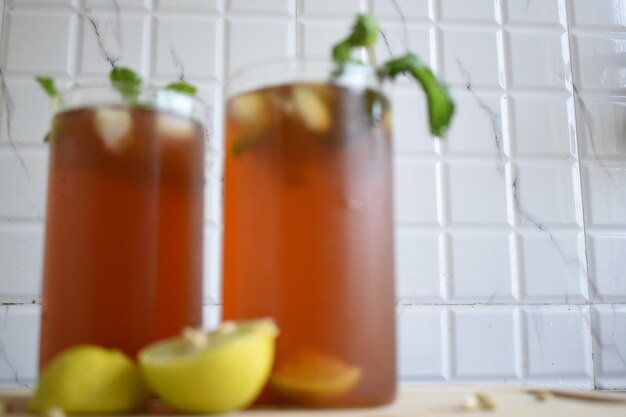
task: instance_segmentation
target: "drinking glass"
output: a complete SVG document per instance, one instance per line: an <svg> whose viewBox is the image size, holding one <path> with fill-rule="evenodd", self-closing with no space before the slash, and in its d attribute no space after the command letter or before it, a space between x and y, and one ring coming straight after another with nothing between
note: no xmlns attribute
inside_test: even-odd
<svg viewBox="0 0 626 417"><path fill-rule="evenodd" d="M288 62L269 63L244 70L231 79L227 90L224 195L223 318L227 320L272 316L280 329L273 372L259 403L331 407L380 405L393 401L396 385L394 291L394 263L391 119L389 102L373 69L367 66L351 64L339 69L329 62Z"/></svg>
<svg viewBox="0 0 626 417"><path fill-rule="evenodd" d="M144 88L131 98L112 87L77 88L61 93L57 99L50 142L49 173L46 219L40 346L40 369L62 350L78 344L90 343L120 349L132 357L146 344L179 333L184 326L201 325L203 232L204 144L205 106L197 99L172 91Z"/></svg>

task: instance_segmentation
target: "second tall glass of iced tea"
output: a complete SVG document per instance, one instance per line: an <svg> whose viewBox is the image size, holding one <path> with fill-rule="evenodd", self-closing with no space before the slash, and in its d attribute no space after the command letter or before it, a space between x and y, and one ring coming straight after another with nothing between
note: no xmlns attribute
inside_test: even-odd
<svg viewBox="0 0 626 417"><path fill-rule="evenodd" d="M199 326L202 321L203 193L204 185L204 105L194 98L172 91L145 88L129 98L112 87L75 88L60 95L51 134L40 347L40 367L44 367L58 353L77 344L91 343L120 349L131 356L148 343L178 334L184 326Z"/></svg>
<svg viewBox="0 0 626 417"><path fill-rule="evenodd" d="M348 65L340 69L329 63L282 62L258 66L241 72L231 80L226 112L223 298L225 320L271 316L280 328L275 365L269 382L261 398L262 403L329 407L379 405L394 399L396 383L395 340L392 157L389 101L381 90L375 72L367 66Z"/></svg>

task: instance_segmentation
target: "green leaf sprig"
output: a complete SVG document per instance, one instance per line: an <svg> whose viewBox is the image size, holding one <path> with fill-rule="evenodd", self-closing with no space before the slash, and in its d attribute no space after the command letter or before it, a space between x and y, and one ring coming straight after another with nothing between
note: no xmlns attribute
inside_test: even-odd
<svg viewBox="0 0 626 417"><path fill-rule="evenodd" d="M374 51L373 49L378 39L379 33L375 19L370 14L360 14L357 17L350 34L346 39L335 45L332 52L333 59L339 64L344 64L351 61L352 49L359 47L366 47L372 65L376 65Z"/></svg>
<svg viewBox="0 0 626 417"><path fill-rule="evenodd" d="M197 90L197 88L183 81L177 81L179 82L175 82L168 84L164 89L169 90L174 91L192 96L196 94Z"/></svg>
<svg viewBox="0 0 626 417"><path fill-rule="evenodd" d="M430 127L431 133L439 137L444 137L450 125L455 109L455 104L446 85L433 74L430 68L413 53L408 53L403 56L389 60L377 69L380 79L388 78L392 80L399 74L407 73L417 80L424 90L427 97ZM363 47L367 48L370 65L377 66L373 47L378 39L378 28L375 20L370 14L359 14L348 37L334 46L332 53L333 60L338 64L339 68L334 74L341 73L343 66L347 63L352 61L352 51L356 48Z"/></svg>
<svg viewBox="0 0 626 417"><path fill-rule="evenodd" d="M56 87L54 80L52 78L37 76L36 80L43 89L48 95L50 98L54 98L58 96L58 90Z"/></svg>
<svg viewBox="0 0 626 417"><path fill-rule="evenodd" d="M125 67L114 67L110 73L109 78L112 84L122 95L124 99L131 103L135 103L139 94L142 82L141 78L137 73L130 69Z"/></svg>
<svg viewBox="0 0 626 417"><path fill-rule="evenodd" d="M411 53L408 53L401 57L390 60L383 65L382 72L387 78L394 79L399 73L409 73L420 83L426 94L428 105L429 119L430 127L432 134L438 137L444 137L450 125L455 109L455 105L452 97L446 85L439 81L428 66L415 55Z"/></svg>
<svg viewBox="0 0 626 417"><path fill-rule="evenodd" d="M141 90L142 81L140 76L136 72L129 68L123 67L114 67L109 74L109 79L114 87L120 92L124 100L131 104L136 104ZM56 100L59 96L58 90L53 79L48 77L37 76L36 80L49 97ZM164 89L174 91L192 96L196 95L197 88L183 81L177 81L167 85ZM49 142L51 134L49 131L44 138L44 142Z"/></svg>
<svg viewBox="0 0 626 417"><path fill-rule="evenodd" d="M37 76L36 80L42 88L47 94L48 96L54 100L58 97L58 90L53 79L52 78ZM47 143L50 141L51 133L49 130L44 137L43 142Z"/></svg>

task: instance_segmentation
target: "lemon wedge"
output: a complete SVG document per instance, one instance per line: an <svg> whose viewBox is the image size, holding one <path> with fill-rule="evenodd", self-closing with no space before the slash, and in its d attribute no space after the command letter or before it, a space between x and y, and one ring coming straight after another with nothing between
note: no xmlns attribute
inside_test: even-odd
<svg viewBox="0 0 626 417"><path fill-rule="evenodd" d="M132 412L141 409L145 404L147 396L139 371L133 362L120 351L92 345L79 345L63 352L58 356L45 368L40 376L38 385L28 407L35 412L46 412L47 410L60 409L69 414L89 414L100 413L107 414Z"/></svg>
<svg viewBox="0 0 626 417"><path fill-rule="evenodd" d="M138 358L141 371L149 387L167 404L177 411L188 413L217 413L244 408L251 404L261 392L271 372L278 329L270 318L252 321L238 322L225 322L217 329L208 333L198 330L186 329L180 337L164 340L148 346L139 352Z"/></svg>
<svg viewBox="0 0 626 417"><path fill-rule="evenodd" d="M305 350L298 352L277 365L270 378L269 385L274 392L283 397L296 401L311 403L328 401L347 393L355 387L361 377L362 372L359 367L349 365L339 359L325 355L315 351Z"/></svg>

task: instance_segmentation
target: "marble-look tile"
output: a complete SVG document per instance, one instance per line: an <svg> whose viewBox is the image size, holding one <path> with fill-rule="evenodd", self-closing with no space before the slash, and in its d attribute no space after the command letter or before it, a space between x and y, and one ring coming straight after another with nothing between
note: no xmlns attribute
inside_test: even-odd
<svg viewBox="0 0 626 417"><path fill-rule="evenodd" d="M405 225L408 224L424 224L436 225L438 220L437 173L436 163L432 161L422 161L411 158L399 158L395 165L394 176L396 195L407 195L407 200L397 201L395 205L395 220L397 224Z"/></svg>
<svg viewBox="0 0 626 417"><path fill-rule="evenodd" d="M465 86L468 82L468 75L471 76L471 86L476 87L500 87L503 82L501 75L498 53L497 38L497 31L479 27L473 30L450 28L443 29L441 36L442 40L442 74L448 83L458 86Z"/></svg>
<svg viewBox="0 0 626 417"><path fill-rule="evenodd" d="M372 0L373 10L376 17L383 18L391 18L403 20L428 20L432 14L430 11L429 0Z"/></svg>
<svg viewBox="0 0 626 417"><path fill-rule="evenodd" d="M623 95L626 91L626 67L624 58L626 51L626 31L612 33L608 32L590 33L592 32L579 33L571 36L574 83L578 92L585 93L589 91L597 91L619 95Z"/></svg>
<svg viewBox="0 0 626 417"><path fill-rule="evenodd" d="M559 0L528 0L524 1L516 0L503 0L504 14L504 22L509 23L532 25L561 24L561 14L559 8Z"/></svg>
<svg viewBox="0 0 626 417"><path fill-rule="evenodd" d="M593 384L593 374L591 336L589 312L589 307L565 306L544 306L540 307L525 307L523 317L525 337L528 341L528 351L527 378L528 382L541 381L545 384L549 380L553 380L554 385L561 385L566 379L577 388L591 388Z"/></svg>
<svg viewBox="0 0 626 417"><path fill-rule="evenodd" d="M410 51L415 54L423 61L429 65L433 65L433 57L435 33L435 29L432 27L417 26L411 23L406 24L395 20L383 20L379 22L380 35L380 39L375 48L376 54L379 61L383 62L394 56L398 56ZM412 80L407 77L400 77L394 82L414 86Z"/></svg>
<svg viewBox="0 0 626 417"><path fill-rule="evenodd" d="M593 307L592 313L594 356L596 387L602 389L622 389L626 384L626 306L622 304L620 305L602 305Z"/></svg>
<svg viewBox="0 0 626 417"><path fill-rule="evenodd" d="M15 303L29 303L39 298L41 286L43 247L43 224L28 225L7 223L0 225L0 264L2 268L3 277L0 281L0 302Z"/></svg>
<svg viewBox="0 0 626 417"><path fill-rule="evenodd" d="M367 2L363 0L345 0L338 2L335 0L298 0L299 14L306 17L315 16L329 16L336 17L341 16L348 17L352 20L356 13L366 11L367 6Z"/></svg>
<svg viewBox="0 0 626 417"><path fill-rule="evenodd" d="M213 329L217 327L221 321L222 311L221 305L213 304L203 305L203 329Z"/></svg>
<svg viewBox="0 0 626 417"><path fill-rule="evenodd" d="M502 159L506 148L502 131L502 116L505 102L503 95L496 93L478 93L471 89L471 84L467 83L471 90L461 90L455 91L456 113L454 121L448 133L445 145L445 151L451 155L480 156L478 155L495 157L502 170Z"/></svg>
<svg viewBox="0 0 626 417"><path fill-rule="evenodd" d="M576 118L578 122L578 135L581 157L587 160L598 162L604 159L626 158L626 96L615 96L611 95L577 95L577 107Z"/></svg>
<svg viewBox="0 0 626 417"><path fill-rule="evenodd" d="M492 0L474 0L469 2L464 0L441 0L438 2L441 21L446 22L476 22L495 23L496 14L495 11L496 2Z"/></svg>
<svg viewBox="0 0 626 417"><path fill-rule="evenodd" d="M589 275L590 295L593 301L601 303L614 302L619 302L624 303L626 300L626 269L624 269L624 262L626 255L626 233L622 232L600 231L591 231L588 236L589 270Z"/></svg>
<svg viewBox="0 0 626 417"><path fill-rule="evenodd" d="M228 38L227 50L229 74L232 74L248 65L260 62L267 62L271 59L290 58L295 57L296 50L295 45L295 25L292 20L276 19L262 20L258 19L233 17L228 20Z"/></svg>
<svg viewBox="0 0 626 417"><path fill-rule="evenodd" d="M511 235L506 232L483 233L454 231L450 233L450 244L451 268L448 279L451 283L450 300L456 303L501 303L514 302L511 274L512 262L512 244ZM474 276L481 276L480 280L473 279Z"/></svg>
<svg viewBox="0 0 626 417"><path fill-rule="evenodd" d="M291 15L295 14L296 0L265 0L261 2L254 0L227 0L227 12L246 12L258 14L287 15Z"/></svg>
<svg viewBox="0 0 626 417"><path fill-rule="evenodd" d="M0 385L9 386L31 386L35 384L38 373L37 367L38 361L39 329L39 317L40 307L35 305L15 306L0 306Z"/></svg>
<svg viewBox="0 0 626 417"><path fill-rule="evenodd" d="M2 67L6 69L7 73L16 73L33 75L44 71L50 75L65 76L70 75L69 62L70 46L74 40L71 38L72 14L57 12L55 14L30 11L7 13L6 18L6 38L3 38L4 49ZM36 32L33 28L39 28Z"/></svg>
<svg viewBox="0 0 626 417"><path fill-rule="evenodd" d="M566 95L554 95L550 96L536 95L531 96L513 93L509 98L510 114L508 121L508 130L512 152L514 156L539 158L548 157L572 159L576 154L576 133L574 104L572 98Z"/></svg>
<svg viewBox="0 0 626 417"><path fill-rule="evenodd" d="M216 153L205 158L206 169L205 178L205 221L210 224L216 226L222 224L223 212L222 214L223 192L223 181L224 159L221 153Z"/></svg>
<svg viewBox="0 0 626 417"><path fill-rule="evenodd" d="M83 9L94 10L98 10L112 12L116 14L119 14L131 12L143 12L149 10L152 0L80 0Z"/></svg>
<svg viewBox="0 0 626 417"><path fill-rule="evenodd" d="M399 378L404 382L411 382L444 381L444 356L445 352L443 344L444 310L440 307L425 307L399 306L396 313L398 338L397 355L399 370Z"/></svg>
<svg viewBox="0 0 626 417"><path fill-rule="evenodd" d="M223 66L218 52L223 47L221 34L223 22L219 19L207 16L198 15L191 18L187 16L166 15L157 18L154 24L155 33L152 46L153 60L153 75L170 80L184 75L185 79L192 80L221 80ZM203 42L197 42L199 38Z"/></svg>
<svg viewBox="0 0 626 417"><path fill-rule="evenodd" d="M596 226L607 227L626 227L626 169L625 171L626 161L618 160L599 164L591 163L584 165L581 172L583 186L585 221L588 227Z"/></svg>
<svg viewBox="0 0 626 417"><path fill-rule="evenodd" d="M222 12L224 9L224 0L154 0L154 7L157 12L188 12L192 13L203 12Z"/></svg>
<svg viewBox="0 0 626 417"><path fill-rule="evenodd" d="M446 166L449 173L449 188L447 196L449 203L450 217L452 225L487 225L491 226L508 224L507 197L507 190L505 180L499 173L496 161L483 162L464 160Z"/></svg>
<svg viewBox="0 0 626 417"><path fill-rule="evenodd" d="M451 357L454 379L458 381L472 381L488 380L504 382L516 379L516 339L514 317L511 309L507 307L484 306L475 308L471 307L456 307L452 308L451 325L451 332L453 339L453 348Z"/></svg>
<svg viewBox="0 0 626 417"><path fill-rule="evenodd" d="M583 226L579 222L582 218L576 196L576 191L579 187L578 166L570 161L562 161L536 162L517 162L514 174L514 203L516 207L519 225L545 230L553 225L574 226L572 227Z"/></svg>
<svg viewBox="0 0 626 417"><path fill-rule="evenodd" d="M78 76L93 76L103 79L107 76L113 65L130 67L136 71L141 72L145 47L149 48L143 41L143 35L149 20L146 16L120 17L99 15L95 13L83 11L82 15L81 24L79 60Z"/></svg>
<svg viewBox="0 0 626 417"><path fill-rule="evenodd" d="M426 156L435 156L442 143L433 139L430 133L428 122L426 99L424 94L414 82L408 86L403 85L392 88L389 95L393 104L392 112L393 118L393 141L395 152L404 152L413 154L417 153Z"/></svg>
<svg viewBox="0 0 626 417"><path fill-rule="evenodd" d="M559 31L552 33L546 33L529 30L516 30L507 32L505 39L505 43L508 56L508 72L510 85L514 88L522 88L533 87L540 88L544 91L548 89L565 90L566 70L569 75L569 67L565 67L563 48L563 38L567 36Z"/></svg>
<svg viewBox="0 0 626 417"><path fill-rule="evenodd" d="M440 255L441 239L439 233L414 230L399 229L395 237L395 243L396 261L395 265L396 273L396 294L400 303L439 303L443 301L441 291L442 260L444 254Z"/></svg>
<svg viewBox="0 0 626 417"><path fill-rule="evenodd" d="M570 16L571 26L575 28L608 29L623 31L626 27L626 5L623 0L605 0L599 1L577 0L567 0L567 6Z"/></svg>
<svg viewBox="0 0 626 417"><path fill-rule="evenodd" d="M47 153L18 151L17 155L9 149L0 149L0 178L4 179L0 183L0 218L18 219L41 220L45 213L45 201L46 194L48 157Z"/></svg>
<svg viewBox="0 0 626 417"><path fill-rule="evenodd" d="M520 297L522 302L535 303L552 303L579 304L587 301L587 277L584 250L584 240L581 233L577 230L555 231L548 230L537 232L520 232L519 241Z"/></svg>
<svg viewBox="0 0 626 417"><path fill-rule="evenodd" d="M223 235L221 227L212 225L206 225L204 233L204 297L204 303L215 304L221 303L222 299L221 265L222 251L222 237Z"/></svg>
<svg viewBox="0 0 626 417"><path fill-rule="evenodd" d="M298 57L318 59L320 58L327 59L334 45L348 35L348 29L352 23L352 19L348 17L341 17L326 21L327 20L314 19L300 20L298 24L298 38L297 53Z"/></svg>
<svg viewBox="0 0 626 417"><path fill-rule="evenodd" d="M50 129L50 122L52 110L52 103L38 85L32 79L10 78L5 79L7 91L4 95L4 103L5 110L2 114L2 121L1 125L7 127L0 130L0 144L10 144L11 140L15 144L43 145L43 140L46 134ZM8 112L6 106L10 107Z"/></svg>

